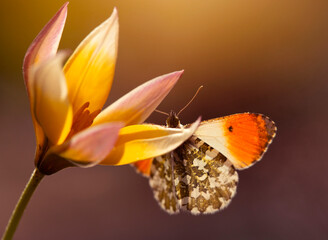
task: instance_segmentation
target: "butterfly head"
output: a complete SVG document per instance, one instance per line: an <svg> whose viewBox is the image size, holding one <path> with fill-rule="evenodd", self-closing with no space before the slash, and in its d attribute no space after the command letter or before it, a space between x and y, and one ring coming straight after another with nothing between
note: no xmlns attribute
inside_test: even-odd
<svg viewBox="0 0 328 240"><path fill-rule="evenodd" d="M167 125L167 127L176 128L180 128L181 124L180 125L180 121L177 114L173 111L171 111L166 121Z"/></svg>

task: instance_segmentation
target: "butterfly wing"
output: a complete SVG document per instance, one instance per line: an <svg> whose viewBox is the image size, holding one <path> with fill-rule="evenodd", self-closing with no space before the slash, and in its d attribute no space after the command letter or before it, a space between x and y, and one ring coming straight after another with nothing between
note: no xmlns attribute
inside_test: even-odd
<svg viewBox="0 0 328 240"><path fill-rule="evenodd" d="M196 137L192 137L180 147L174 151L173 155L174 161L174 178L176 197L180 206L184 210L189 211L193 214L203 213L204 214L213 213L222 209L228 205L235 194L238 181L238 175L231 163L226 157Z"/></svg>
<svg viewBox="0 0 328 240"><path fill-rule="evenodd" d="M249 167L261 159L275 135L276 131L275 123L270 119L262 114L248 113L241 113L202 122L194 134L197 137L221 153L232 162L236 169L244 169Z"/></svg>
<svg viewBox="0 0 328 240"><path fill-rule="evenodd" d="M137 172L146 177L149 177L150 175L150 171L153 159L152 158L150 159L142 160L134 163L132 164L135 168Z"/></svg>
<svg viewBox="0 0 328 240"><path fill-rule="evenodd" d="M274 137L276 132L276 128L274 122L264 115L251 113L241 113L202 122L192 137L172 152L153 159L145 160L134 164L139 171L150 178L150 185L154 191L154 195L163 209L171 214L180 212L180 208L188 211L194 214L205 213L213 213L222 209L228 205L236 192L238 180L238 175L235 169L245 169L253 164L261 158Z"/></svg>
<svg viewBox="0 0 328 240"><path fill-rule="evenodd" d="M155 158L154 158L151 165L149 182L151 187L153 190L155 199L157 200L162 209L166 211L171 214L179 213L179 208L175 193L173 181L173 177L172 152Z"/></svg>

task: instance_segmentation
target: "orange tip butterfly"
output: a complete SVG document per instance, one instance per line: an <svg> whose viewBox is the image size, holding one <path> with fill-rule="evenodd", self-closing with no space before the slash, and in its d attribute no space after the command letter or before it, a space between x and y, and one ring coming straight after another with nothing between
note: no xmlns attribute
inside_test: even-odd
<svg viewBox="0 0 328 240"><path fill-rule="evenodd" d="M235 196L238 180L238 174L236 170L240 170L248 168L261 159L275 135L277 130L274 122L270 119L262 114L250 113L241 113L201 122L198 128L194 133L193 136L173 151L161 156L141 161L134 164L138 171L149 178L149 182L155 197L162 209L171 214L179 213L181 209L196 214L205 214L214 213L228 206L231 200ZM167 119L167 127L174 128L185 128L180 123L178 116L175 112L171 111Z"/></svg>

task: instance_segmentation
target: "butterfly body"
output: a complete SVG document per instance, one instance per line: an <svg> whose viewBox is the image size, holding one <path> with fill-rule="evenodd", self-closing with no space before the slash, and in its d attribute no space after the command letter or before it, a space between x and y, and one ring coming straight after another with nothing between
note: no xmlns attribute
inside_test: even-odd
<svg viewBox="0 0 328 240"><path fill-rule="evenodd" d="M166 154L144 162L139 165L148 166L149 181L154 193L154 197L158 200L160 206L166 211L171 214L177 213L181 210L189 211L193 214L203 214L214 213L226 207L235 195L238 181L238 174L236 169L241 170L250 166L260 159L275 135L276 129L274 122L264 115L252 113L241 113L201 122L194 135L175 150ZM167 120L167 127L176 128L183 128L177 115L171 111ZM142 170L137 164L137 169Z"/></svg>

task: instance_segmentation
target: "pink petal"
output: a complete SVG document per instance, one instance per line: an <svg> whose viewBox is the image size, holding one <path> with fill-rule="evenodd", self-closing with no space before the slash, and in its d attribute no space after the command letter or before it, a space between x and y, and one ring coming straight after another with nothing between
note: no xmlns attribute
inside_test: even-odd
<svg viewBox="0 0 328 240"><path fill-rule="evenodd" d="M120 130L123 125L121 123L115 122L116 123L103 124L89 128L79 133L63 144L50 148L44 159L39 163L38 168L42 173L50 175L66 167L73 166L86 167L90 167L95 165L102 161L111 151L116 141Z"/></svg>
<svg viewBox="0 0 328 240"><path fill-rule="evenodd" d="M141 123L147 119L150 114L154 111L161 102L167 95L176 83L184 71L178 71L169 74L163 75L147 82L141 85L130 92L112 104L99 114L94 120L94 124L98 124L108 122L117 121L124 122L126 125L137 124Z"/></svg>
<svg viewBox="0 0 328 240"><path fill-rule="evenodd" d="M103 124L93 127L81 132L73 137L69 142L69 146L64 152L60 153L60 156L70 160L77 164L84 163L84 167L88 166L89 167L97 164L103 160L111 151L117 139L119 131L124 124L118 123L110 123L108 124ZM86 165L85 163L90 163Z"/></svg>
<svg viewBox="0 0 328 240"><path fill-rule="evenodd" d="M29 95L28 82L28 73L30 66L38 62L43 61L52 56L56 54L65 23L67 14L67 8L68 2L66 2L59 10L54 16L45 26L37 36L31 44L28 49L24 58L23 69L24 78L28 93Z"/></svg>

